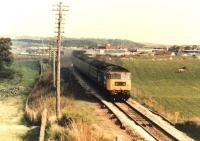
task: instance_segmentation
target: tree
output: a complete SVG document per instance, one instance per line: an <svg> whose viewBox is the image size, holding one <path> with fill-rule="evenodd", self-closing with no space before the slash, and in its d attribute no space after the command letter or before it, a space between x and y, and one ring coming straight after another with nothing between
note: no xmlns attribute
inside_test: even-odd
<svg viewBox="0 0 200 141"><path fill-rule="evenodd" d="M13 57L11 51L10 53L12 43L10 38L0 38L0 71L3 70L5 70L5 66L10 66L8 65L12 64L13 60Z"/></svg>

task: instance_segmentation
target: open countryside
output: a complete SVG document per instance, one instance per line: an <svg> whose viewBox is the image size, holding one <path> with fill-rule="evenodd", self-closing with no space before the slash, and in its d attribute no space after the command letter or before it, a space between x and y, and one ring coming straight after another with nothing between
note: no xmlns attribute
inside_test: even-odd
<svg viewBox="0 0 200 141"><path fill-rule="evenodd" d="M170 0L166 1L128 0L94 0L70 0L66 1L62 0L28 0L8 0L0 2L0 48L0 141L200 141L200 29L200 11L199 7L200 1L196 0L192 1L185 0L179 1Z"/></svg>
<svg viewBox="0 0 200 141"><path fill-rule="evenodd" d="M139 58L132 61L122 61L122 64L132 72L132 77L133 87L140 89L141 94L157 101L158 103L154 108L159 105L162 105L166 109L170 111L176 112L180 112L180 120L189 120L199 117L200 109L200 105L199 101L200 95L200 90L199 86L200 82L200 61L193 59L175 58L173 61L168 58L154 59L151 58L147 59L143 59ZM187 68L185 72L178 72L178 68L186 67ZM133 96L134 98L134 93Z"/></svg>

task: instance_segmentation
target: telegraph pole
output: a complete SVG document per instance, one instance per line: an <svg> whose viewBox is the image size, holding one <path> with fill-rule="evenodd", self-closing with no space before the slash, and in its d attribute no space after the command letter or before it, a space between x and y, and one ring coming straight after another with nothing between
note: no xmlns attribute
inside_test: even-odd
<svg viewBox="0 0 200 141"><path fill-rule="evenodd" d="M60 109L60 59L61 43L62 38L61 34L64 33L62 25L63 25L64 15L63 11L68 11L65 9L63 9L67 6L64 6L62 2L58 2L60 3L57 5L55 10L53 11L57 11L57 32L56 30L57 36L56 42L57 46L57 51L56 68L56 115L57 119L61 116Z"/></svg>
<svg viewBox="0 0 200 141"><path fill-rule="evenodd" d="M56 87L56 81L55 83L56 79L55 72L56 71L55 62L56 58L55 60L56 54L56 52L57 51L53 50L53 85L55 89Z"/></svg>
<svg viewBox="0 0 200 141"><path fill-rule="evenodd" d="M52 56L51 52L52 53L51 45L49 45L49 65L51 62Z"/></svg>

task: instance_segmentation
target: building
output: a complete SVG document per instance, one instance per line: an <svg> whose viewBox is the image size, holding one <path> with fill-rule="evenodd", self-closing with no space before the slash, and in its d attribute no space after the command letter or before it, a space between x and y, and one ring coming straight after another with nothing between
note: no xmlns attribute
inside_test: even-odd
<svg viewBox="0 0 200 141"><path fill-rule="evenodd" d="M200 50L179 50L177 54L179 56L188 56L199 57L200 55Z"/></svg>

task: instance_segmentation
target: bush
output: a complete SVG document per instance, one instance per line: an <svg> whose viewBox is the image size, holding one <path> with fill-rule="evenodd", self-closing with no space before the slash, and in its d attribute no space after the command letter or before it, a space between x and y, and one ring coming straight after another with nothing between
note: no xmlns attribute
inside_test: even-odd
<svg viewBox="0 0 200 141"><path fill-rule="evenodd" d="M69 127L70 126L72 122L72 118L66 114L63 114L61 118L58 122L59 125L65 127Z"/></svg>
<svg viewBox="0 0 200 141"><path fill-rule="evenodd" d="M15 75L15 71L11 69L4 69L0 71L0 78L5 79L13 79Z"/></svg>
<svg viewBox="0 0 200 141"><path fill-rule="evenodd" d="M45 131L47 132L46 136L46 140L55 141L70 141L69 136L69 135L68 131L64 128L57 125L51 125L54 127L51 127Z"/></svg>

